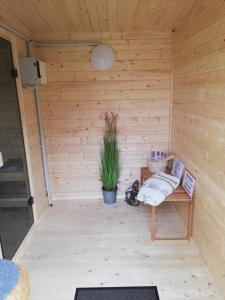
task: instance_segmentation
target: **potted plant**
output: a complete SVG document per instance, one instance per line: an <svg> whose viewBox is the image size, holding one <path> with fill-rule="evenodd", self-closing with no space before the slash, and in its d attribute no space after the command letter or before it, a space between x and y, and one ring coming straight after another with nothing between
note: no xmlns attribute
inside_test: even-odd
<svg viewBox="0 0 225 300"><path fill-rule="evenodd" d="M119 161L119 153L117 141L117 115L112 113L111 113L110 117L106 112L105 117L105 131L103 139L103 144L101 148L100 159L101 157L100 175L102 183L102 187L104 202L108 204L112 204L116 202L117 190L117 186L120 172Z"/></svg>

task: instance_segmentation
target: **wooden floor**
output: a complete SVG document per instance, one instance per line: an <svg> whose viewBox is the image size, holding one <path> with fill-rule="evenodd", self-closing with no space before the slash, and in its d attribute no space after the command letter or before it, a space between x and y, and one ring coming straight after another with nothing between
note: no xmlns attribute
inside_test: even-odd
<svg viewBox="0 0 225 300"><path fill-rule="evenodd" d="M172 242L166 243L158 242L152 243L150 237L150 207L143 206L135 207L128 206L124 201L120 200L116 205L108 206L98 200L88 200L86 201L59 201L55 203L53 208L49 208L44 214L39 224L35 225L33 232L23 248L16 260L25 266L30 274L31 284L31 300L72 300L74 296L76 287L157 285L161 300L180 300L184 299L197 300L209 299L222 300L215 287L212 279L208 271L199 257L193 243L182 242L176 243ZM161 208L158 216L161 221L160 230L169 233L169 229L182 228L180 219L170 204ZM172 216L171 228L166 224ZM164 217L167 212L168 217Z"/></svg>

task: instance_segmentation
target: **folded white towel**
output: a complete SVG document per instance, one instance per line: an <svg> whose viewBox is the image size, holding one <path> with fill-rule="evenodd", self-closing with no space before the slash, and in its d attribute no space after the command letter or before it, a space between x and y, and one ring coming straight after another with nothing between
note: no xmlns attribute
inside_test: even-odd
<svg viewBox="0 0 225 300"><path fill-rule="evenodd" d="M138 200L147 204L149 204L153 206L157 206L163 202L179 185L180 180L174 176L169 175L162 172L160 172L155 174L147 180L145 181L138 194L137 197Z"/></svg>

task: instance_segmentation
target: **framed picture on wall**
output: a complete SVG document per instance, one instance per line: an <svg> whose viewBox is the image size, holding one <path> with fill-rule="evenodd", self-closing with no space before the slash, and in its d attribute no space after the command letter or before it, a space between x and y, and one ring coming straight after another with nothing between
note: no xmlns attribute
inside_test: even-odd
<svg viewBox="0 0 225 300"><path fill-rule="evenodd" d="M193 196L195 188L196 183L196 179L186 168L184 174L184 175L182 183L182 186L183 188L191 199L193 198Z"/></svg>
<svg viewBox="0 0 225 300"><path fill-rule="evenodd" d="M161 161L165 159L167 155L167 152L163 150L153 150L152 152L151 150L150 157L150 161Z"/></svg>
<svg viewBox="0 0 225 300"><path fill-rule="evenodd" d="M171 172L171 175L174 176L180 180L181 180L184 170L184 165L179 159L175 158L173 164Z"/></svg>

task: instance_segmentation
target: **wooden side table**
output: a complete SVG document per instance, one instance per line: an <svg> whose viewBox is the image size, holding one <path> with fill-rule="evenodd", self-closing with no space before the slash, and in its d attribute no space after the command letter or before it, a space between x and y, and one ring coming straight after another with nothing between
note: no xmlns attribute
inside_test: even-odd
<svg viewBox="0 0 225 300"><path fill-rule="evenodd" d="M189 198L185 191L184 190L180 184L179 186L170 196L166 198L165 202L179 202L188 203L189 207L188 212L188 214L187 235L185 237L177 238L170 237L164 238L157 238L156 233L156 207L152 205L152 216L151 231L151 235L152 241L157 240L186 240L190 241L192 233L192 225L193 205L193 199ZM141 186L144 182L144 181L148 179L153 173L151 173L147 167L142 167L141 170L141 174L140 178Z"/></svg>

